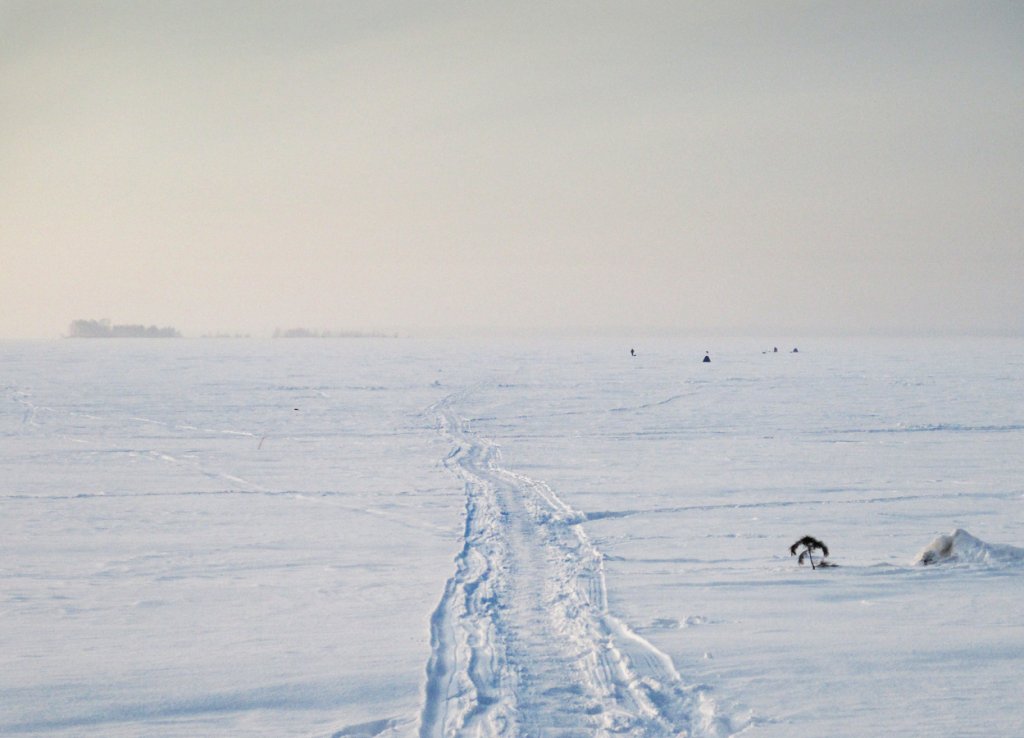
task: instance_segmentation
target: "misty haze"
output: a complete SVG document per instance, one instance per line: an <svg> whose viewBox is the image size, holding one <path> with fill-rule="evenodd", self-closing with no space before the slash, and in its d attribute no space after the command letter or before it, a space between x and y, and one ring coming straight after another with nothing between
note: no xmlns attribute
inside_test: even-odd
<svg viewBox="0 0 1024 738"><path fill-rule="evenodd" d="M1004 1L483 3L58 0L0 0L0 735L63 738L294 736L325 738L747 738L1024 735L1019 681L1024 655L1024 207L1024 4Z"/></svg>

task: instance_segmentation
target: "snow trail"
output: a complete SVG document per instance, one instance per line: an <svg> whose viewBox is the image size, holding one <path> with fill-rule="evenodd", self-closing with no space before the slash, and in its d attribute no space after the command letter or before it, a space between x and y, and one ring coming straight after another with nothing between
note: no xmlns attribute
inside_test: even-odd
<svg viewBox="0 0 1024 738"><path fill-rule="evenodd" d="M419 738L451 738L461 736L587 737L594 736L713 736L729 734L728 723L715 715L714 705L700 687L685 687L670 658L609 612L602 556L579 525L586 517L568 506L548 485L501 467L499 449L475 435L455 411L456 394L432 406L442 431L454 445L444 464L464 481L467 498L463 548L456 558L456 569L431 620L432 656L429 660Z"/></svg>

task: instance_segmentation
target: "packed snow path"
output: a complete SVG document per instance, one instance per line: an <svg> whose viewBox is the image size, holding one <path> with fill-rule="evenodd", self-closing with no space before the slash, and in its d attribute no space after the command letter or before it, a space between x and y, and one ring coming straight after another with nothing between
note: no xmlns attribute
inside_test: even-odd
<svg viewBox="0 0 1024 738"><path fill-rule="evenodd" d="M464 480L467 497L464 544L431 624L433 652L429 664L419 738L451 738L459 736L683 736L717 734L713 706L700 689L684 687L670 659L608 612L602 556L579 525L584 517L570 508L545 484L500 467L498 448L475 436L453 408L457 395L434 405L441 431L451 438L454 449L444 463Z"/></svg>

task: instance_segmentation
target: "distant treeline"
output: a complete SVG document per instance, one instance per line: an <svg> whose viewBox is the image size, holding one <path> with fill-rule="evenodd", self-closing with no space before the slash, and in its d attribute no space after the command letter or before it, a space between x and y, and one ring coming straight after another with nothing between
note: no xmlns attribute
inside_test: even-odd
<svg viewBox="0 0 1024 738"><path fill-rule="evenodd" d="M75 320L70 324L68 337L73 338L177 338L182 336L176 329L170 327L164 327L137 325L112 325L109 320Z"/></svg>
<svg viewBox="0 0 1024 738"><path fill-rule="evenodd" d="M67 334L67 338L179 338L183 335L173 327L146 326L139 324L113 324L108 320L83 320L74 320L70 325ZM393 337L397 338L397 334L391 335L380 333L352 331L313 331L303 328L279 329L273 332L273 338L380 338ZM249 334L204 334L202 338L250 338Z"/></svg>
<svg viewBox="0 0 1024 738"><path fill-rule="evenodd" d="M371 338L394 337L379 333L372 333L353 331L338 331L334 332L326 331L322 332L312 331L302 328L292 328L290 329L276 329L273 334L273 338Z"/></svg>

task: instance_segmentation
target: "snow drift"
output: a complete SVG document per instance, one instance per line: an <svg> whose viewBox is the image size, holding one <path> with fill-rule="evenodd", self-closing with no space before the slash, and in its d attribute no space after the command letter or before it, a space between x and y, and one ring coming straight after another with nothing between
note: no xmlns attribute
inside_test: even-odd
<svg viewBox="0 0 1024 738"><path fill-rule="evenodd" d="M973 536L963 529L957 529L948 535L940 535L917 555L914 564L929 565L950 562L994 564L1024 564L1024 549L1004 544L991 544Z"/></svg>

